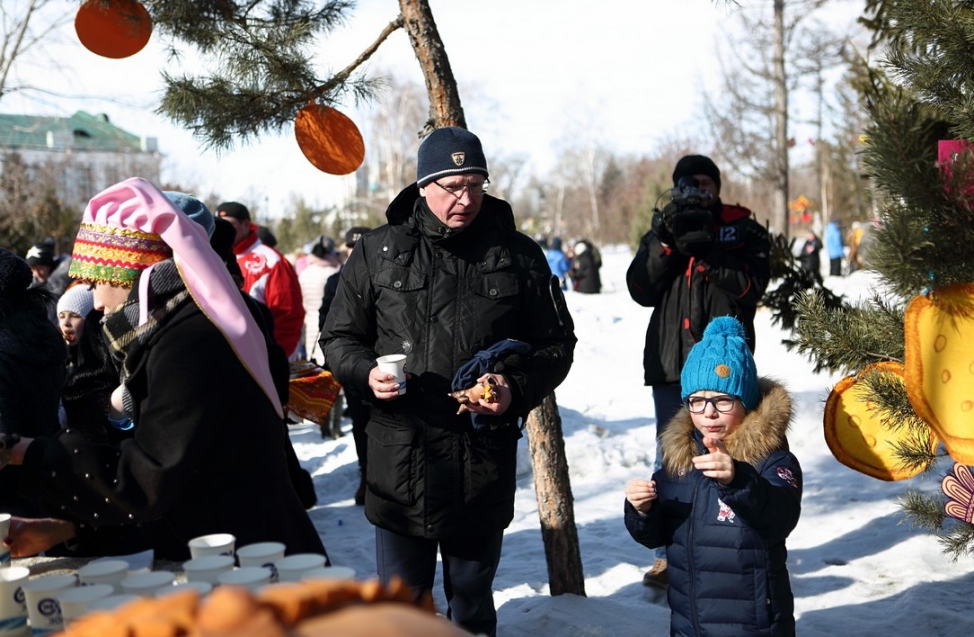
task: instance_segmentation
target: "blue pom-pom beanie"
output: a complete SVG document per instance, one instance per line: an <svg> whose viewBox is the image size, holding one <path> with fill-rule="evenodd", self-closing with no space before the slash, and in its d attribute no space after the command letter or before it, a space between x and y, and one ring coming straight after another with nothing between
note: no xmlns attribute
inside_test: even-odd
<svg viewBox="0 0 974 637"><path fill-rule="evenodd" d="M445 127L434 130L422 143L418 151L417 174L417 185L423 187L440 178L459 174L473 173L482 174L485 178L489 176L486 160L479 137L461 127Z"/></svg>
<svg viewBox="0 0 974 637"><path fill-rule="evenodd" d="M744 328L736 318L724 316L714 318L705 329L703 339L693 346L681 372L681 396L684 400L696 391L715 391L739 397L746 410L750 410L757 406L760 398L756 367L750 350L746 342Z"/></svg>

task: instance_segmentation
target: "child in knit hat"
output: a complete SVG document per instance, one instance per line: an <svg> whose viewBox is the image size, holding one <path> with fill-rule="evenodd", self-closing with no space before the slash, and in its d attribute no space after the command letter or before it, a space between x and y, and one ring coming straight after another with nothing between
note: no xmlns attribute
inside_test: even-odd
<svg viewBox="0 0 974 637"><path fill-rule="evenodd" d="M703 339L693 347L680 374L684 407L667 425L660 439L664 467L649 480L635 478L626 485L625 524L634 539L648 548L666 546L669 579L668 600L671 611L671 635L711 635L718 634L794 636L794 603L787 570L785 540L799 520L802 488L800 464L787 445L786 432L792 417L791 400L786 390L774 381L759 377L741 325L734 317L717 317L706 328Z"/></svg>
<svg viewBox="0 0 974 637"><path fill-rule="evenodd" d="M57 304L57 317L62 336L69 348L76 347L81 341L84 331L85 318L94 310L94 296L91 287L86 284L75 284L62 295Z"/></svg>

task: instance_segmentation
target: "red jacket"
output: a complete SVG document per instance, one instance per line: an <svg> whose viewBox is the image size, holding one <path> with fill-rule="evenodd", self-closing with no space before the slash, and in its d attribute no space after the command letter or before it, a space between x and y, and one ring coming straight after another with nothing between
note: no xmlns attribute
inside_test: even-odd
<svg viewBox="0 0 974 637"><path fill-rule="evenodd" d="M243 290L257 300L267 305L274 319L274 337L290 358L296 351L300 340L304 314L301 291L297 276L293 268L283 255L276 250L262 243L258 237L256 224L251 224L251 233L233 248L239 266L244 278Z"/></svg>

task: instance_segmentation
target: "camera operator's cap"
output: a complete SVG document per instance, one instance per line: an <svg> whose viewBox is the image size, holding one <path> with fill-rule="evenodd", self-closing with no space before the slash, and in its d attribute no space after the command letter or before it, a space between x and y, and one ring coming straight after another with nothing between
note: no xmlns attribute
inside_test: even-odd
<svg viewBox="0 0 974 637"><path fill-rule="evenodd" d="M681 158L677 163L672 176L674 186L676 186L681 178L686 177L690 177L700 174L710 177L715 183L719 192L721 185L720 171L714 162L708 157L701 155L688 155Z"/></svg>
<svg viewBox="0 0 974 637"><path fill-rule="evenodd" d="M739 397L746 410L752 410L758 403L760 396L755 362L745 339L744 327L735 317L721 316L713 319L705 329L703 339L693 346L681 372L681 396L683 400L697 391L715 391Z"/></svg>
<svg viewBox="0 0 974 637"><path fill-rule="evenodd" d="M362 236L371 230L371 228L358 226L350 229L346 232L345 239L345 246L351 248L362 238Z"/></svg>
<svg viewBox="0 0 974 637"><path fill-rule="evenodd" d="M465 129L457 127L445 127L433 131L421 144L418 151L417 180L418 186L423 187L440 178L453 175L473 173L488 177L487 164L479 138Z"/></svg>
<svg viewBox="0 0 974 637"><path fill-rule="evenodd" d="M216 216L223 217L230 217L242 221L250 221L251 219L249 211L244 205L237 202L223 202L217 207Z"/></svg>

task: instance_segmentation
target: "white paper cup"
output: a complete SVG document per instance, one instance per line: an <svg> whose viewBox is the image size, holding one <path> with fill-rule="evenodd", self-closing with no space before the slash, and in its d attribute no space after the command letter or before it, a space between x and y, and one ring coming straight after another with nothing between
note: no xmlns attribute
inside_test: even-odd
<svg viewBox="0 0 974 637"><path fill-rule="evenodd" d="M57 596L65 626L89 612L89 605L93 602L115 594L113 586L108 584L95 584L88 586L84 586L68 589Z"/></svg>
<svg viewBox="0 0 974 637"><path fill-rule="evenodd" d="M8 537L12 515L5 513L0 513L0 566L4 566L10 563L11 557L9 548L2 545L2 541Z"/></svg>
<svg viewBox="0 0 974 637"><path fill-rule="evenodd" d="M234 558L227 555L212 555L199 558L191 559L183 564L183 568L187 581L192 582L203 582L211 584L218 584L218 578L221 573L232 570L234 565Z"/></svg>
<svg viewBox="0 0 974 637"><path fill-rule="evenodd" d="M58 598L62 593L76 586L77 582L75 575L57 574L49 574L40 576L27 582L24 586L28 616L32 632L36 636L50 633L61 630L64 624Z"/></svg>
<svg viewBox="0 0 974 637"><path fill-rule="evenodd" d="M121 581L121 590L126 594L132 594L147 597L153 596L159 591L172 587L175 579L175 573L167 571L150 571L150 572L134 574L128 576Z"/></svg>
<svg viewBox="0 0 974 637"><path fill-rule="evenodd" d="M189 550L192 558L196 558L214 555L234 555L235 536L225 533L219 533L192 538L188 543Z"/></svg>
<svg viewBox="0 0 974 637"><path fill-rule="evenodd" d="M115 593L120 592L120 583L129 573L129 563L123 560L98 560L90 563L78 569L78 574L82 586L86 586L98 584L107 584L113 587Z"/></svg>
<svg viewBox="0 0 974 637"><path fill-rule="evenodd" d="M0 637L22 637L30 635L30 628L27 622L28 616L23 587L28 581L30 573L27 567L14 566L10 567L0 568Z"/></svg>
<svg viewBox="0 0 974 637"><path fill-rule="evenodd" d="M167 589L163 589L157 592L155 596L160 597L190 590L196 591L201 597L206 595L212 590L213 585L209 583L201 581L194 581L177 584Z"/></svg>
<svg viewBox="0 0 974 637"><path fill-rule="evenodd" d="M126 594L117 594L93 601L88 606L89 612L98 611L110 611L133 601L142 599L140 595Z"/></svg>
<svg viewBox="0 0 974 637"><path fill-rule="evenodd" d="M237 550L237 559L240 567L261 566L269 568L272 573L271 580L276 582L277 578L276 562L283 558L285 553L286 547L283 543L277 542L263 542L244 546Z"/></svg>
<svg viewBox="0 0 974 637"><path fill-rule="evenodd" d="M241 586L255 592L271 582L271 569L263 566L256 566L254 567L244 567L222 573L218 577L218 584L232 586Z"/></svg>
<svg viewBox="0 0 974 637"><path fill-rule="evenodd" d="M277 562L278 577L280 582L297 582L302 580L306 572L323 567L325 563L326 559L324 555L309 553L286 556Z"/></svg>
<svg viewBox="0 0 974 637"><path fill-rule="evenodd" d="M405 368L406 354L392 354L378 357L376 360L380 371L393 375L399 384L399 395L406 394L406 381Z"/></svg>
<svg viewBox="0 0 974 637"><path fill-rule="evenodd" d="M356 574L356 570L350 567L338 566L324 567L311 569L305 572L301 577L301 581L306 581L316 579L354 579Z"/></svg>
<svg viewBox="0 0 974 637"><path fill-rule="evenodd" d="M284 557L286 547L283 543L275 542L262 542L248 545L240 548L236 553L240 567L257 566L268 566Z"/></svg>

